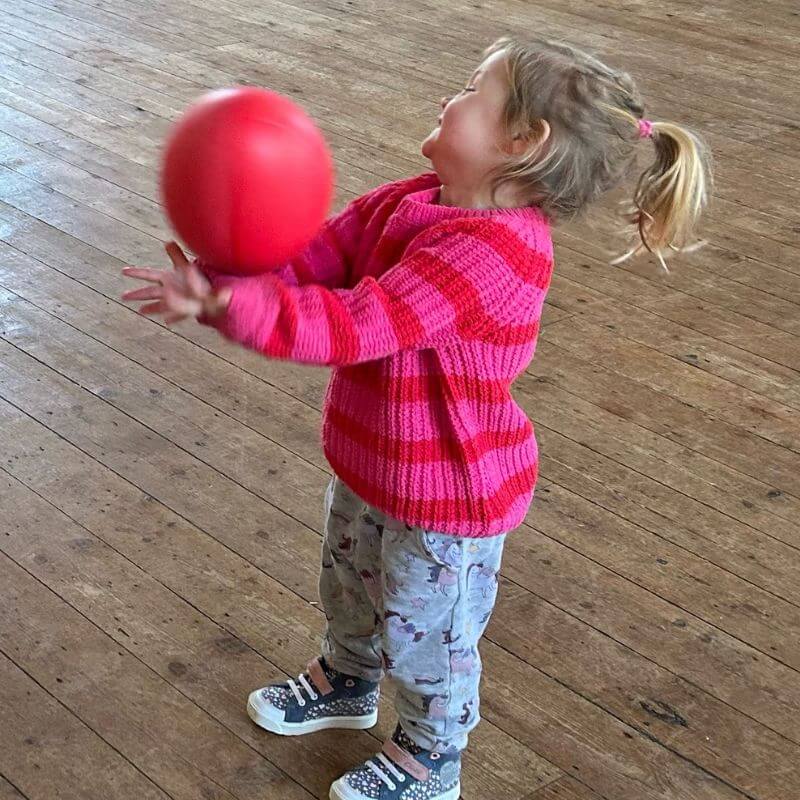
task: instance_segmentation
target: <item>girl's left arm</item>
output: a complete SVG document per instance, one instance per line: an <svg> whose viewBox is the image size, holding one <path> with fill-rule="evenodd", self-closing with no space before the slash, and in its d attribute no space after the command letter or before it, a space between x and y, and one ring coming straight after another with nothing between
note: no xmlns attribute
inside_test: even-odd
<svg viewBox="0 0 800 800"><path fill-rule="evenodd" d="M308 245L296 256L276 269L271 273L280 277L287 285L298 286L309 284L318 284L333 288L347 286L356 259L358 246L371 213L385 191L385 186L374 190L350 202L341 212L328 218ZM211 281L218 275L214 266L197 259L194 263Z"/></svg>

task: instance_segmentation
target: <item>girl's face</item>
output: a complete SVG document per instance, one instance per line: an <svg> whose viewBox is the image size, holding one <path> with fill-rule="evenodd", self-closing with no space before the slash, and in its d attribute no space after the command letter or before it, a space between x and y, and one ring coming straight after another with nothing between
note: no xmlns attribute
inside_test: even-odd
<svg viewBox="0 0 800 800"><path fill-rule="evenodd" d="M482 186L487 176L510 156L509 146L502 122L502 115L508 92L508 83L504 54L498 51L481 64L465 87L455 96L442 99L442 113L435 128L422 144L422 154L429 159L443 184L459 185L476 189Z"/></svg>

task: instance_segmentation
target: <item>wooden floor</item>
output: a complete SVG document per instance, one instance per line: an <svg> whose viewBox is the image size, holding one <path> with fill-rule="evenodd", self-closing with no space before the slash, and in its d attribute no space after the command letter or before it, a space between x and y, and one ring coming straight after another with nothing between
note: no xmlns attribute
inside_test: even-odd
<svg viewBox="0 0 800 800"><path fill-rule="evenodd" d="M542 32L590 47L639 78L655 118L678 118L705 133L716 155L718 179L707 247L662 276L652 262L612 269L606 262L615 245L604 212L558 233L557 267L537 359L518 386L518 396L535 421L543 455L543 480L525 526L509 540L499 607L485 642L484 722L472 739L463 792L466 800L797 800L800 796L800 92L800 16L795 2L699 2L415 0L0 0L0 799L5 800L306 800L326 797L330 779L372 753L393 725L390 699L376 731L285 740L262 733L243 714L243 698L256 685L298 671L315 649L323 618L315 603L322 493L329 476L317 442L325 373L262 360L195 326L169 331L118 302L123 264L163 264L159 241L168 235L157 202L156 167L165 131L189 101L205 89L242 81L276 88L302 101L323 126L337 157L339 204L381 182L424 169L417 146L437 115L436 100L467 78L482 47L503 31Z"/></svg>

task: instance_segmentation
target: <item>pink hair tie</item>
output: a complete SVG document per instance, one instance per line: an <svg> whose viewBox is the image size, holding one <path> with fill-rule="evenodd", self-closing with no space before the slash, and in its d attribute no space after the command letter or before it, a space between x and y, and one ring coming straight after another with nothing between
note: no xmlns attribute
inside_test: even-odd
<svg viewBox="0 0 800 800"><path fill-rule="evenodd" d="M638 121L639 137L642 138L652 138L654 131L654 123L651 121L643 118Z"/></svg>

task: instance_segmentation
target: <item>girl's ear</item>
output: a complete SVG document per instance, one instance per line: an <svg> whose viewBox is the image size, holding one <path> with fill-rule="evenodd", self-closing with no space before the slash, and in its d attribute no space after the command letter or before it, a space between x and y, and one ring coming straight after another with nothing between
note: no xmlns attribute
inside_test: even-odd
<svg viewBox="0 0 800 800"><path fill-rule="evenodd" d="M547 142L551 133L551 128L546 119L540 119L535 122L525 134L518 134L513 137L510 144L510 154L514 156L520 156L529 151L538 149Z"/></svg>

